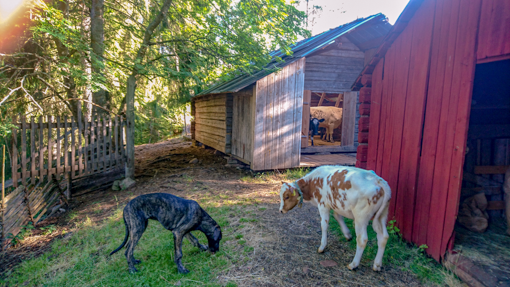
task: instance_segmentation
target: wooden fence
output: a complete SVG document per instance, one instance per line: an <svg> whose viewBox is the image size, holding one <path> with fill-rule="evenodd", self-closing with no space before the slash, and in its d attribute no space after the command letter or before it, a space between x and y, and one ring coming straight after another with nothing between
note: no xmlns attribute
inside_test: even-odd
<svg viewBox="0 0 510 287"><path fill-rule="evenodd" d="M55 117L51 116L32 118L28 121L22 115L19 122L14 121L17 128L12 130L11 166L13 191L6 196L2 195L2 211L0 221L1 235L0 242L9 235L14 236L20 231L23 225L30 221L35 225L42 216L56 201L60 197L65 201L71 197L71 190L77 187L81 188L94 187L109 184L123 174L126 162L125 135L126 120L119 116L93 115L90 120L83 120L80 116L76 119L72 117Z"/></svg>

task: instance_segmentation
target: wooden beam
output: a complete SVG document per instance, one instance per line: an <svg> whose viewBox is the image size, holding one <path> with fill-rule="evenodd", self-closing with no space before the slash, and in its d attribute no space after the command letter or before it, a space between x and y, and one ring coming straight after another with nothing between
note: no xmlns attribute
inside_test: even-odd
<svg viewBox="0 0 510 287"><path fill-rule="evenodd" d="M475 174L505 174L508 169L510 166L475 166L474 171Z"/></svg>
<svg viewBox="0 0 510 287"><path fill-rule="evenodd" d="M343 97L343 95L344 94L340 93L337 98L335 105L335 107L336 107L338 108Z"/></svg>
<svg viewBox="0 0 510 287"><path fill-rule="evenodd" d="M505 202L503 201L489 201L487 206L487 210L504 210L505 208Z"/></svg>
<svg viewBox="0 0 510 287"><path fill-rule="evenodd" d="M310 147L302 148L301 150L301 154L317 153L326 152L348 153L355 153L357 149L353 146L312 146L314 147L308 146Z"/></svg>
<svg viewBox="0 0 510 287"><path fill-rule="evenodd" d="M321 106L323 103L324 99L326 95L327 94L323 92L320 100L319 101L318 106Z"/></svg>

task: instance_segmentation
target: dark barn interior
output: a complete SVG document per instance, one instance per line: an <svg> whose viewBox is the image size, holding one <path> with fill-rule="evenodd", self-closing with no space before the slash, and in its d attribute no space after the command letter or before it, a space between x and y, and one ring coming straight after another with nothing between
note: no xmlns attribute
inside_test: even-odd
<svg viewBox="0 0 510 287"><path fill-rule="evenodd" d="M507 225L503 186L505 173L510 165L510 60L480 64L476 66L467 143L468 150L465 157L463 182L459 210L458 220L456 226L455 250L472 261L487 274L492 274L486 278L479 278L491 286L510 286L510 234L507 234Z"/></svg>

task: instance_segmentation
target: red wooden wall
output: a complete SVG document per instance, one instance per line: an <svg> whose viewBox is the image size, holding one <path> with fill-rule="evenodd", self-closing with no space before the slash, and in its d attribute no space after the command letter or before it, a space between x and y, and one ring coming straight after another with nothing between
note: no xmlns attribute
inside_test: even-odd
<svg viewBox="0 0 510 287"><path fill-rule="evenodd" d="M387 180L392 190L392 199L390 207L390 219L395 219L405 239L418 245L426 244L428 253L438 261L453 241L452 236L458 210L473 80L476 60L491 57L500 57L510 53L510 0L425 0L374 68L372 74L367 159L366 166Z"/></svg>

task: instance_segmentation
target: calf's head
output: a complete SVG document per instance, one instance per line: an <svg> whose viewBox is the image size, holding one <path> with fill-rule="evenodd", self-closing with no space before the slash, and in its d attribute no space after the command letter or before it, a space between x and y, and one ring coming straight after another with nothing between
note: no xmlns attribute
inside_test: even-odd
<svg viewBox="0 0 510 287"><path fill-rule="evenodd" d="M282 188L281 186L280 196L281 202L279 211L284 214L295 207L302 200L302 196L300 193L299 189L294 186L293 187L293 183L288 183L282 182Z"/></svg>
<svg viewBox="0 0 510 287"><path fill-rule="evenodd" d="M311 118L310 121L309 129L312 137L315 135L318 135L319 127L320 123L325 121L325 119L323 119Z"/></svg>

